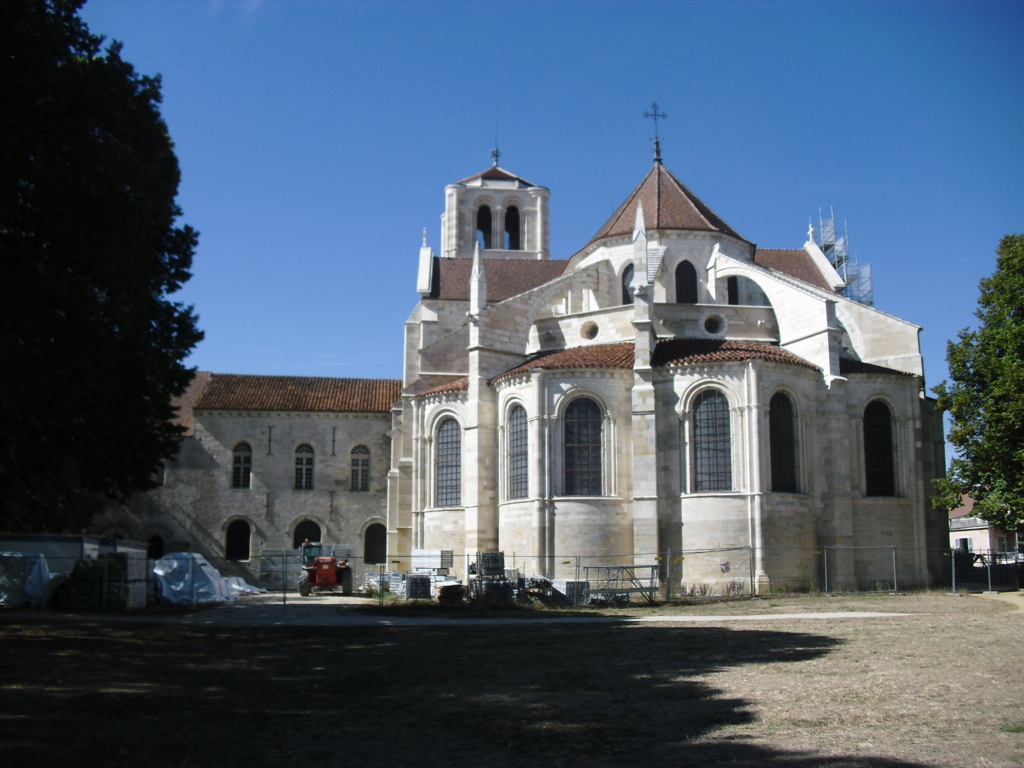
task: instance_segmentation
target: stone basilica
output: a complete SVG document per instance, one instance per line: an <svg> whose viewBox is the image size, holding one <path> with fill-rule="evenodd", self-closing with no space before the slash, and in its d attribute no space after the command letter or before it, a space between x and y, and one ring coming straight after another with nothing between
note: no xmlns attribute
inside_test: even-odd
<svg viewBox="0 0 1024 768"><path fill-rule="evenodd" d="M847 285L810 234L802 248L764 250L735 231L667 169L657 155L653 167L594 236L566 260L550 258L548 190L496 165L446 187L439 255L424 243L418 256L417 302L406 324L402 380L333 379L199 373L181 402L181 419L190 431L158 488L110 511L98 521L99 531L243 563L311 536L404 571L415 548L453 550L456 576L465 576L465 554L501 549L526 573L571 579L576 555L595 563L656 564L666 551L729 550L745 551L733 569L689 570L688 581L749 580L755 590L810 588L822 579L820 549L831 547L830 579L865 586L890 577L898 551L902 587L935 582L943 564L927 552L947 545L946 519L929 505L930 480L944 469L942 421L925 392L917 326L843 295Z"/></svg>

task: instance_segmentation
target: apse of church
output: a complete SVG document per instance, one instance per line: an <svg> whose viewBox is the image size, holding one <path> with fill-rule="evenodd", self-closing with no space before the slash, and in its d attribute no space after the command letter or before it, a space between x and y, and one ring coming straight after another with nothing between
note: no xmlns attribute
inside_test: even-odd
<svg viewBox="0 0 1024 768"><path fill-rule="evenodd" d="M572 579L577 554L590 562L654 564L669 550L745 548L751 560L722 572L690 573L688 578L714 584L741 576L756 589L809 588L821 578L812 552L823 547L879 547L836 560L834 578L862 585L889 573L891 547L918 553L910 567L918 584L928 584L939 568L922 553L941 544L945 524L928 505L929 480L941 466L941 423L924 393L917 327L843 296L844 282L810 235L802 248L760 249L734 230L657 160L645 177L589 242L566 260L551 259L547 250L547 190L496 165L446 188L440 257L424 242L419 258L419 302L407 321L402 402L395 409L388 507L389 551L405 557L415 548L452 549L458 564L478 551L501 549L529 573ZM508 210L515 209L522 249L509 248ZM880 411L884 430L870 425Z"/></svg>

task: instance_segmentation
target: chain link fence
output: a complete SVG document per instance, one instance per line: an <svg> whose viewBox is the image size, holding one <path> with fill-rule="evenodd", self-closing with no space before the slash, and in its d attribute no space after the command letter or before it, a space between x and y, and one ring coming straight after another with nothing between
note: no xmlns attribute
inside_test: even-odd
<svg viewBox="0 0 1024 768"><path fill-rule="evenodd" d="M505 553L499 566L480 567L478 552L452 557L448 568L409 568L409 556L389 556L381 563L335 553L351 568L353 593L382 597L385 592L408 597L425 596L422 585L409 587L410 576L430 576L429 596L438 597L437 585L464 584L464 597L483 600L509 591L568 605L666 601L683 602L789 593L885 593L928 588L958 592L1008 591L1021 589L1024 556L1015 551L921 550L897 547L823 547L811 548L716 548L634 554L573 554L554 557ZM92 557L66 557L50 554L0 553L0 605L52 605L95 610L140 608L159 599L153 561L140 551L108 552ZM299 578L303 572L299 550L266 550L246 561L197 557L224 576L278 594L284 604L299 597ZM193 595L193 606L204 599Z"/></svg>

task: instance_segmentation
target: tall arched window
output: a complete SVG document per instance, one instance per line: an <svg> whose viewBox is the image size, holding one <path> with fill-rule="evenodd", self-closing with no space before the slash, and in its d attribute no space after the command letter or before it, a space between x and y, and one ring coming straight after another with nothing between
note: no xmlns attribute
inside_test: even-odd
<svg viewBox="0 0 1024 768"><path fill-rule="evenodd" d="M528 453L527 416L524 407L516 405L510 412L508 423L508 499L526 498L528 494Z"/></svg>
<svg viewBox="0 0 1024 768"><path fill-rule="evenodd" d="M488 249L492 248L492 218L491 209L486 205L481 205L478 209L477 213L476 230L476 239L479 244L481 249Z"/></svg>
<svg viewBox="0 0 1024 768"><path fill-rule="evenodd" d="M505 217L505 223L504 248L508 250L521 250L520 210L515 206L511 206L506 210Z"/></svg>
<svg viewBox="0 0 1024 768"><path fill-rule="evenodd" d="M677 266L675 274L676 290L676 303L687 304L696 304L698 301L698 282L696 270L692 263L685 259Z"/></svg>
<svg viewBox="0 0 1024 768"><path fill-rule="evenodd" d="M297 490L313 490L313 484L314 450L308 443L302 443L295 450L295 471L294 488Z"/></svg>
<svg viewBox="0 0 1024 768"><path fill-rule="evenodd" d="M717 390L709 389L698 394L693 404L693 422L694 462L693 487L695 492L728 491L732 489L731 466L731 441L729 407L727 398Z"/></svg>
<svg viewBox="0 0 1024 768"><path fill-rule="evenodd" d="M572 400L565 412L564 423L564 444L563 457L564 484L563 493L568 496L596 496L602 494L602 412L597 403L585 396Z"/></svg>
<svg viewBox="0 0 1024 768"><path fill-rule="evenodd" d="M435 455L436 505L440 507L459 506L461 502L461 428L455 419L447 418L440 425L437 432Z"/></svg>
<svg viewBox="0 0 1024 768"><path fill-rule="evenodd" d="M635 298L633 291L634 283L634 267L631 263L625 269L622 276L622 301L623 305L632 304Z"/></svg>
<svg viewBox="0 0 1024 768"><path fill-rule="evenodd" d="M251 528L247 521L239 519L230 523L226 531L225 546L225 559L237 561L250 559L250 550Z"/></svg>
<svg viewBox="0 0 1024 768"><path fill-rule="evenodd" d="M863 420L864 460L866 483L866 496L892 496L896 495L895 478L895 459L893 422L891 411L885 403L875 400L866 407Z"/></svg>
<svg viewBox="0 0 1024 768"><path fill-rule="evenodd" d="M352 492L369 492L370 457L370 451L365 445L356 445L351 452L351 482L350 487Z"/></svg>
<svg viewBox="0 0 1024 768"><path fill-rule="evenodd" d="M237 489L250 489L251 479L252 450L250 445L246 442L240 442L234 448L232 454L233 458L232 465L232 476L231 487Z"/></svg>
<svg viewBox="0 0 1024 768"><path fill-rule="evenodd" d="M792 402L786 394L779 392L771 398L769 409L769 422L771 466L771 491L776 492L797 492L797 449L795 414Z"/></svg>
<svg viewBox="0 0 1024 768"><path fill-rule="evenodd" d="M298 549L301 543L307 540L312 543L321 541L321 533L320 526L315 522L310 520L306 520L299 523L294 530L293 539L293 549Z"/></svg>
<svg viewBox="0 0 1024 768"><path fill-rule="evenodd" d="M369 526L366 530L364 536L364 562L367 564L378 564L386 562L387 539L387 534L386 527L382 524L376 523Z"/></svg>

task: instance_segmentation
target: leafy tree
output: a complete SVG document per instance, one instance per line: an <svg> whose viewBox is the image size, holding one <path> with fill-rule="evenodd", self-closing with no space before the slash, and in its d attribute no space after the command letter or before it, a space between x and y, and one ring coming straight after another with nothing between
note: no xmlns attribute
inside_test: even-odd
<svg viewBox="0 0 1024 768"><path fill-rule="evenodd" d="M977 331L961 330L958 342L949 342L947 356L953 385L947 387L945 381L935 388L939 407L949 411L953 419L949 440L960 452L952 461L947 477L936 482L939 494L934 500L938 506L953 508L960 505L962 496L969 495L976 500L975 513L1002 528L1012 530L1024 520L1024 235L1007 235L1000 243L996 270L992 277L983 279L977 315L982 324Z"/></svg>
<svg viewBox="0 0 1024 768"><path fill-rule="evenodd" d="M171 398L182 393L194 374L181 363L202 337L192 308L168 299L188 278L198 234L188 226L176 227L179 168L160 110L160 79L139 75L120 56L121 46L115 42L102 51L103 38L91 34L77 14L83 0L4 0L0 5L0 531L78 531L106 497L117 498L154 486L151 477L163 458L173 454L183 428L174 425Z"/></svg>

